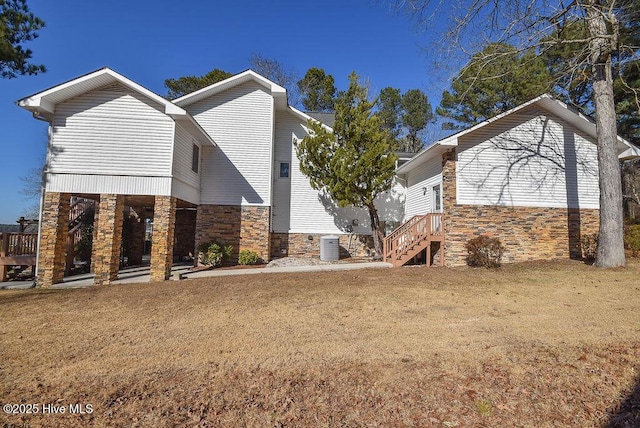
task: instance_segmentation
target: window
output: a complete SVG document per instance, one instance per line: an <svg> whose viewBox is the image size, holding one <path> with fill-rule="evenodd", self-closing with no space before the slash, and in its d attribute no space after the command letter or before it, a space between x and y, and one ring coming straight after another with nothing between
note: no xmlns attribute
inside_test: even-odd
<svg viewBox="0 0 640 428"><path fill-rule="evenodd" d="M280 162L280 166L279 175L280 178L288 178L289 176L289 163L287 162Z"/></svg>
<svg viewBox="0 0 640 428"><path fill-rule="evenodd" d="M195 144L193 144L192 159L192 171L196 173L200 172L199 171L199 148L200 147Z"/></svg>
<svg viewBox="0 0 640 428"><path fill-rule="evenodd" d="M441 186L439 183L438 185L432 187L432 204L433 212L440 212L441 210Z"/></svg>

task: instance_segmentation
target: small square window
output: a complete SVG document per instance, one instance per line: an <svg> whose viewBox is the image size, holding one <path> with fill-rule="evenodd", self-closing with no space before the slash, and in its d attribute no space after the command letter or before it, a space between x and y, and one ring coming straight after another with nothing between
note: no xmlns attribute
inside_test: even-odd
<svg viewBox="0 0 640 428"><path fill-rule="evenodd" d="M200 172L199 171L199 148L200 147L195 144L193 144L192 159L192 171L196 173Z"/></svg>
<svg viewBox="0 0 640 428"><path fill-rule="evenodd" d="M288 162L280 162L280 166L279 177L282 178L288 178L289 176L289 166L290 166Z"/></svg>

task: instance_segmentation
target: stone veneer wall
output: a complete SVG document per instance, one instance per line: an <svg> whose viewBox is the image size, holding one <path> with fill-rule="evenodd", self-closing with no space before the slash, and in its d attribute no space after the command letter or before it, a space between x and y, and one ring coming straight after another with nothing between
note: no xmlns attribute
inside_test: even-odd
<svg viewBox="0 0 640 428"><path fill-rule="evenodd" d="M458 205L456 199L455 150L443 154L443 200L445 228L445 265L449 266L464 265L467 253L465 246L467 241L482 234L499 238L506 248L503 258L503 262L517 262L544 259L577 258L581 257L580 238L585 234L597 233L599 225L599 211L595 209L580 209L529 207L513 207L474 205Z"/></svg>
<svg viewBox="0 0 640 428"><path fill-rule="evenodd" d="M94 223L94 226L97 230L92 248L92 262L95 274L94 281L94 285L108 285L118 277L123 226L124 196L113 194L101 194L100 197L97 219Z"/></svg>
<svg viewBox="0 0 640 428"><path fill-rule="evenodd" d="M271 259L289 256L320 258L320 238L329 234L276 233L271 234ZM353 257L364 257L374 253L372 236L366 235L354 235L351 239L351 244L349 235L336 235L339 237L340 253L340 258ZM311 241L308 237L312 237Z"/></svg>
<svg viewBox="0 0 640 428"><path fill-rule="evenodd" d="M244 250L251 250L256 252L265 262L269 260L270 252L270 207L264 206L207 205L200 205L197 210L196 223L196 248L201 244L214 240L224 244L233 246L232 263L237 262L239 251Z"/></svg>
<svg viewBox="0 0 640 428"><path fill-rule="evenodd" d="M48 287L56 283L62 282L64 277L69 218L70 198L70 194L54 192L46 192L43 199L41 232L39 246L39 255L37 275L38 285L44 287Z"/></svg>
<svg viewBox="0 0 640 428"><path fill-rule="evenodd" d="M154 211L154 218L152 239L151 256L150 277L151 281L160 281L169 279L171 275L171 269L173 262L173 253L174 235L176 216L176 198L169 196L155 196Z"/></svg>

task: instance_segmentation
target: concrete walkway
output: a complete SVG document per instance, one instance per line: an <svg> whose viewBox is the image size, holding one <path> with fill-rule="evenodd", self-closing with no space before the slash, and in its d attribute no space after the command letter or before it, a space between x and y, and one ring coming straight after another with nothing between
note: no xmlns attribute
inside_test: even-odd
<svg viewBox="0 0 640 428"><path fill-rule="evenodd" d="M388 268L393 266L389 263L381 262L364 262L362 263L342 263L300 266L272 267L237 269L217 269L193 272L189 271L193 264L175 264L172 268L172 279L188 279L208 277L215 277L245 275L254 275L280 273L313 272L353 270L373 268ZM119 284L149 282L150 278L148 265L121 269L118 279L112 283ZM69 288L93 287L93 274L82 274L65 278L63 283L53 285L52 289ZM34 281L20 281L0 282L0 289L27 289L33 287Z"/></svg>

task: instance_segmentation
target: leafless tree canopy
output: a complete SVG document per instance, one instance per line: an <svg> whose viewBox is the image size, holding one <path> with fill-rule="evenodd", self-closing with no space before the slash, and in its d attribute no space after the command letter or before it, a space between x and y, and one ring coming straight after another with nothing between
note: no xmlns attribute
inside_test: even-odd
<svg viewBox="0 0 640 428"><path fill-rule="evenodd" d="M594 56L592 51L597 45L601 53L616 53L616 67L621 69L640 58L638 54L640 35L625 38L627 32L637 32L640 15L640 2L636 0L610 0L606 1L590 0L557 1L547 0L461 0L450 2L439 0L401 0L393 3L397 10L411 15L419 27L429 31L445 18L449 23L446 29L439 33L439 51L450 58L462 53L469 58L475 55L478 63L487 66L499 58L514 53L495 51L486 53L484 57L478 58L478 54L490 43L506 43L512 45L521 53L534 49L539 56L553 50L571 51L571 55L564 55L561 70L555 70L558 80L575 82L585 80L594 63L604 59L601 54ZM591 35L587 27L589 10L602 18L604 35ZM622 80L627 90L633 92L638 110L640 110L640 89ZM483 70L481 66L476 68L478 75ZM633 28L628 28L631 22Z"/></svg>

